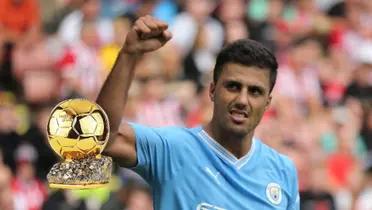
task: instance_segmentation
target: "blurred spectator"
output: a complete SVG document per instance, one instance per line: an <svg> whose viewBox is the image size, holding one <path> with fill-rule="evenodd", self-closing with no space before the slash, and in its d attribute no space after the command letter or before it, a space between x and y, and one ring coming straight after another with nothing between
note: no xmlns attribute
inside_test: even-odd
<svg viewBox="0 0 372 210"><path fill-rule="evenodd" d="M210 120L212 115L212 111L211 100L209 94L209 87L207 86L200 90L197 96L198 100L197 99L197 103L193 103L193 105L188 113L187 117L186 118L186 125L189 127L194 127L199 125L203 125Z"/></svg>
<svg viewBox="0 0 372 210"><path fill-rule="evenodd" d="M331 120L329 123L330 129L320 134L320 142L322 145L322 151L328 154L336 152L342 144L349 144L343 146L349 146L352 154L358 158L362 159L366 152L366 147L359 134L361 124L359 121L359 116L353 113L350 108L343 106L345 107L336 107L331 110ZM344 140L348 138L350 140Z"/></svg>
<svg viewBox="0 0 372 210"><path fill-rule="evenodd" d="M0 92L0 147L3 152L4 163L10 167L13 171L15 170L16 162L14 158L14 154L17 147L20 143L22 141L21 136L17 133L17 129L19 126L21 121L21 117L17 114L16 110L16 106L15 96L8 92Z"/></svg>
<svg viewBox="0 0 372 210"><path fill-rule="evenodd" d="M333 182L336 188L340 188L347 187L348 178L348 174L352 172L357 162L356 158L353 151L354 145L356 143L355 134L355 130L351 130L348 125L344 123L343 125L338 125L337 131L337 138L338 146L337 150L330 155L328 161L328 169Z"/></svg>
<svg viewBox="0 0 372 210"><path fill-rule="evenodd" d="M140 83L140 91L136 100L135 121L146 125L155 126L178 125L183 124L182 117L182 108L177 98L167 93L167 87L165 79L163 78L162 65L155 54L151 54L143 58L138 66L137 78Z"/></svg>
<svg viewBox="0 0 372 210"><path fill-rule="evenodd" d="M342 48L335 46L330 46L326 55L328 57L324 57L320 63L320 67L318 72L323 94L322 95L324 104L327 106L336 106L342 104L343 102L347 87L352 79L353 67L351 61L346 52Z"/></svg>
<svg viewBox="0 0 372 210"><path fill-rule="evenodd" d="M224 27L225 35L224 37L225 43L229 43L235 40L249 37L248 20L246 16L246 12L245 10L247 6L247 1L243 0L222 0L219 4L217 11L217 16L222 23Z"/></svg>
<svg viewBox="0 0 372 210"><path fill-rule="evenodd" d="M152 198L150 190L148 187L139 185L135 185L128 187L127 194L127 204L125 210L149 210L153 209L152 202Z"/></svg>
<svg viewBox="0 0 372 210"><path fill-rule="evenodd" d="M61 70L64 92L75 92L81 96L85 97L92 100L95 99L101 84L103 80L104 73L103 68L98 52L98 47L97 43L99 40L97 29L94 23L90 22L84 22L81 29L80 40L78 40L68 46L65 56L70 58L64 63L60 66Z"/></svg>
<svg viewBox="0 0 372 210"><path fill-rule="evenodd" d="M33 107L31 115L33 116L30 126L26 133L23 136L23 142L27 143L31 145L36 149L38 156L37 160L35 160L34 164L37 169L36 174L38 178L44 181L46 180L46 176L49 171L54 164L58 161L58 157L50 147L48 141L46 131L46 127L48 119L52 109L52 106L49 104L42 104L44 105L34 106Z"/></svg>
<svg viewBox="0 0 372 210"><path fill-rule="evenodd" d="M40 210L46 198L47 194L47 190L42 181L35 177L36 173L35 169L34 162L37 158L37 153L35 149L31 146L27 144L22 144L17 148L16 153L16 158L17 164L16 173L14 178L11 183L12 191L14 198L14 202L15 210Z"/></svg>
<svg viewBox="0 0 372 210"><path fill-rule="evenodd" d="M283 15L289 27L291 32L294 36L296 38L310 35L317 34L327 33L329 29L329 23L324 14L320 11L315 2L315 0L300 0L294 2L294 6L288 11Z"/></svg>
<svg viewBox="0 0 372 210"><path fill-rule="evenodd" d="M235 41L239 39L248 38L249 36L246 26L243 21L234 21L227 23L225 26L225 42L228 43Z"/></svg>
<svg viewBox="0 0 372 210"><path fill-rule="evenodd" d="M369 154L372 154L372 104L370 104L366 109L363 121L361 132L361 136L364 141L365 144Z"/></svg>
<svg viewBox="0 0 372 210"><path fill-rule="evenodd" d="M1 89L11 91L15 93L19 94L22 92L21 88L12 71L12 53L14 45L14 44L7 42L3 39L4 37L5 36L0 33L0 83L0 87Z"/></svg>
<svg viewBox="0 0 372 210"><path fill-rule="evenodd" d="M2 0L0 3L0 29L1 33L5 34L5 40L8 42L16 43L39 29L40 25L40 15L39 8L38 4L36 0Z"/></svg>
<svg viewBox="0 0 372 210"><path fill-rule="evenodd" d="M9 168L4 164L3 159L3 155L1 149L0 151L0 209L5 210L14 210L13 199L13 195L11 191L11 185L10 187L11 179L11 172Z"/></svg>
<svg viewBox="0 0 372 210"><path fill-rule="evenodd" d="M173 24L171 26L171 30L173 34L172 42L179 51L182 59L184 57L184 67L182 75L182 78L196 82L200 86L207 75L212 71L216 53L222 47L224 39L224 33L222 25L215 19L211 15L218 3L214 0L204 0L200 1L192 0L186 0L184 3L184 8L185 10L175 17Z"/></svg>
<svg viewBox="0 0 372 210"><path fill-rule="evenodd" d="M219 19L223 24L226 23L233 21L246 21L246 15L247 1L243 0L222 0L221 2L220 0L217 10L217 15Z"/></svg>
<svg viewBox="0 0 372 210"><path fill-rule="evenodd" d="M54 68L57 58L53 57L52 49L50 49L50 39L43 32L39 31L31 36L29 36L16 46L13 53L13 73L23 87L23 93L26 101L33 104L41 103L42 101L47 102L53 100L59 96L59 76Z"/></svg>
<svg viewBox="0 0 372 210"><path fill-rule="evenodd" d="M113 22L114 36L113 41L102 46L101 50L100 51L100 57L101 57L104 68L105 73L109 72L113 66L117 56L125 40L125 34L127 34L130 27L132 23L130 18L125 16L121 16L116 18Z"/></svg>
<svg viewBox="0 0 372 210"><path fill-rule="evenodd" d="M309 167L308 174L310 180L308 188L304 191L300 192L301 202L300 206L301 210L315 210L319 209L330 210L336 210L336 204L329 187L328 180L324 177L327 177L326 170L325 166L320 162L318 163L313 163L311 167Z"/></svg>
<svg viewBox="0 0 372 210"><path fill-rule="evenodd" d="M216 0L203 0L199 1L195 0L187 0L183 2L185 11L176 16L172 25L171 26L171 30L173 34L172 41L181 52L183 56L188 55L193 47L197 41L198 34L203 37L205 44L201 50L204 50L205 53L210 53L215 54L221 47L223 43L223 29L221 24L215 19L211 17L212 12L216 6ZM203 51L199 52L202 53Z"/></svg>
<svg viewBox="0 0 372 210"><path fill-rule="evenodd" d="M293 42L293 43L289 52L287 61L282 62L279 68L276 89L276 101L278 104L277 108L280 115L284 114L288 114L291 116L305 116L316 113L320 110L321 104L321 92L319 80L317 72L317 64L312 62L319 59L321 54L321 49L319 44L316 40L309 38L303 38Z"/></svg>
<svg viewBox="0 0 372 210"><path fill-rule="evenodd" d="M124 12L124 16L125 15L129 17L133 19L131 20L134 21L138 18L142 16L149 15L153 14L154 10L157 5L161 0L135 0L131 2L128 1L127 3L131 4L129 10Z"/></svg>
<svg viewBox="0 0 372 210"><path fill-rule="evenodd" d="M355 191L356 190L360 180L360 175L362 171L361 158L365 151L366 150L357 145L363 143L358 139L359 131L357 119L348 113L349 110L342 109L340 110L336 110L334 117L335 117L335 128L337 145L337 149L328 156L326 161L328 177L330 178L331 189L336 198L336 202L339 209L350 209L352 204L352 196Z"/></svg>
<svg viewBox="0 0 372 210"><path fill-rule="evenodd" d="M58 33L62 39L67 43L71 43L75 42L79 40L81 36L80 36L83 26L85 22L90 22L94 27L97 32L97 42L96 44L100 45L104 43L108 43L112 41L113 37L113 30L112 25L110 20L104 19L100 16L101 4L100 0L85 0L79 9L72 12L64 18L59 28Z"/></svg>
<svg viewBox="0 0 372 210"><path fill-rule="evenodd" d="M125 209L126 204L127 190L125 187L121 187L118 191L114 192L111 193L108 201L104 203L101 207L101 210L121 210Z"/></svg>
<svg viewBox="0 0 372 210"><path fill-rule="evenodd" d="M372 156L368 156L365 166L365 171L364 178L360 192L357 197L355 205L355 209L358 210L367 210L372 209L372 201L371 203L372 197Z"/></svg>
<svg viewBox="0 0 372 210"><path fill-rule="evenodd" d="M249 12L248 14L250 18L249 23L250 38L258 41L264 43L268 47L275 50L280 49L280 44L275 42L281 38L279 36L281 31L285 31L285 38L291 37L290 31L287 24L284 20L284 14L286 7L284 0L270 0L268 1L253 1L249 5Z"/></svg>
<svg viewBox="0 0 372 210"><path fill-rule="evenodd" d="M346 96L350 96L362 101L367 101L372 99L372 93L371 95L372 89L372 63L368 64L362 64L358 66L354 73L354 77L352 82L347 88L346 92Z"/></svg>
<svg viewBox="0 0 372 210"><path fill-rule="evenodd" d="M164 78L170 81L173 81L177 83L182 81L179 81L180 77L182 74L181 72L183 68L181 60L182 60L181 56L181 52L173 45L169 44L170 45L163 46L158 52L159 60L160 58L163 68ZM171 55L173 56L168 56Z"/></svg>
<svg viewBox="0 0 372 210"><path fill-rule="evenodd" d="M50 193L47 199L44 203L42 207L42 210L88 210L88 209L84 201L78 198L77 196L73 195L73 194L71 190L57 190Z"/></svg>
<svg viewBox="0 0 372 210"><path fill-rule="evenodd" d="M103 210L149 210L153 209L152 204L152 198L150 190L147 185L134 180L131 180L123 185L119 190L111 194L110 199L100 208Z"/></svg>
<svg viewBox="0 0 372 210"><path fill-rule="evenodd" d="M203 26L199 26L195 39L195 42L193 47L189 53L184 59L184 66L182 78L188 80L190 80L197 84L200 88L206 81L208 75L210 75L213 68L215 55L207 51L206 48L208 38L206 32L205 28Z"/></svg>
<svg viewBox="0 0 372 210"><path fill-rule="evenodd" d="M359 1L349 0L344 2L344 10L345 14L341 14L341 16L345 16L344 20L345 22L343 25L339 26L336 34L332 34L337 38L338 42L337 43L344 48L353 61L357 63L371 63L372 41L372 34L370 16L371 10L368 1Z"/></svg>
<svg viewBox="0 0 372 210"><path fill-rule="evenodd" d="M82 201L88 210L96 210L100 209L103 204L109 199L110 191L114 189L109 185L105 185L105 186L98 188L89 189L77 190L71 190L70 195L72 197L75 199L80 200ZM115 186L114 190L116 188L117 187Z"/></svg>
<svg viewBox="0 0 372 210"><path fill-rule="evenodd" d="M40 4L40 9L43 27L41 28L47 32L53 34L58 31L58 26L59 26L64 17L76 9L80 7L84 0L65 0L61 1L61 0L56 1L44 0L39 0Z"/></svg>

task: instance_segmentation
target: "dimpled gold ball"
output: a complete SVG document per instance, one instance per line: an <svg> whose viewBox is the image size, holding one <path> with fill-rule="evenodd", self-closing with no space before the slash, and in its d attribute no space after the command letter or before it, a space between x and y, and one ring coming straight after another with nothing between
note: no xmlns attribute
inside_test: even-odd
<svg viewBox="0 0 372 210"><path fill-rule="evenodd" d="M107 116L102 108L97 104L85 99L70 99L61 102L55 107L50 115L47 127L47 131L50 147L60 156L65 159L79 159L99 155L103 150L108 140L109 134L109 122Z"/></svg>

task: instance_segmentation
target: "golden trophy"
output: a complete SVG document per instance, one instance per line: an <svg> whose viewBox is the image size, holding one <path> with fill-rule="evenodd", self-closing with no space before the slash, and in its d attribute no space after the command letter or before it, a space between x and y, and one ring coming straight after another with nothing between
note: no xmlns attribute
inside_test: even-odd
<svg viewBox="0 0 372 210"><path fill-rule="evenodd" d="M47 127L48 141L51 147L64 161L55 164L48 173L47 178L50 188L78 189L97 188L108 183L111 177L112 165L112 158L100 155L108 141L109 135L109 123L107 115L99 105L84 99L70 99L60 102L52 111L49 118Z"/></svg>

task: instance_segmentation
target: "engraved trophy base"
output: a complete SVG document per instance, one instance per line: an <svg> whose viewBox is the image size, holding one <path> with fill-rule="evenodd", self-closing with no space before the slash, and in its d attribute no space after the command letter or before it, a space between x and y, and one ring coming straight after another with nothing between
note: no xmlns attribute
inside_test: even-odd
<svg viewBox="0 0 372 210"><path fill-rule="evenodd" d="M112 161L111 157L100 155L100 157L90 157L82 159L76 160L66 160L55 164L50 171L47 176L48 183L50 188L73 189L85 189L96 188L101 187L105 185L110 181L112 168Z"/></svg>

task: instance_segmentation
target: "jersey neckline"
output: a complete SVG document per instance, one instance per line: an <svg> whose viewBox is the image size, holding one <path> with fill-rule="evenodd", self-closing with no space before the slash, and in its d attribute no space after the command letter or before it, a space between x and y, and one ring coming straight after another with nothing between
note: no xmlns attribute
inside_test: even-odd
<svg viewBox="0 0 372 210"><path fill-rule="evenodd" d="M256 142L257 140L254 136L252 139L252 144L250 149L245 155L240 158L235 157L232 153L225 148L209 135L202 127L198 134L201 139L222 159L235 167L239 170L240 169L249 162L249 161L253 155L256 149Z"/></svg>

